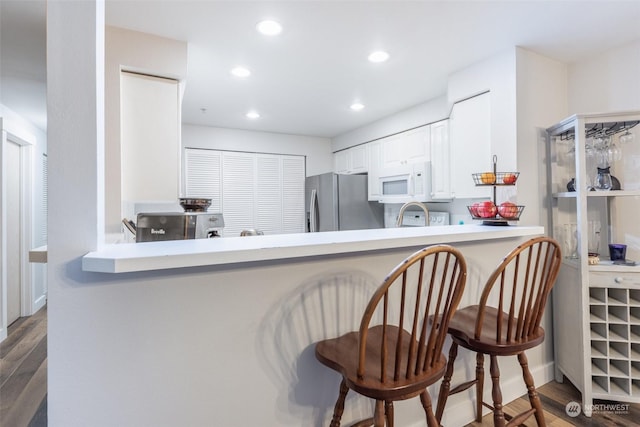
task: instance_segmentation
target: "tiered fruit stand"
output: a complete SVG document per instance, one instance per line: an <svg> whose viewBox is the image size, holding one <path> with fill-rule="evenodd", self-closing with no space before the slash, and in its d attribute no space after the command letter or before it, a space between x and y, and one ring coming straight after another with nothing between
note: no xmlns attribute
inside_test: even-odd
<svg viewBox="0 0 640 427"><path fill-rule="evenodd" d="M473 219L482 220L482 225L509 225L509 221L518 221L525 207L508 202L497 205L497 192L496 190L498 186L514 186L519 176L519 172L497 172L497 156L493 155L493 172L472 173L472 177L476 186L491 186L493 189L493 197L491 201L479 202L467 207Z"/></svg>

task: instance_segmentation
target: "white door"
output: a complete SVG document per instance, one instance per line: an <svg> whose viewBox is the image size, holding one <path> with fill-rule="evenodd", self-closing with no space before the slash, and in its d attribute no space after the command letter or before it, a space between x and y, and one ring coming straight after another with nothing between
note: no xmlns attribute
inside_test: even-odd
<svg viewBox="0 0 640 427"><path fill-rule="evenodd" d="M21 316L21 268L22 264L21 229L21 216L20 212L21 200L21 188L22 182L20 146L10 141L5 144L7 157L5 163L7 176L6 187L7 191L6 198L6 208L7 220L6 224L7 254L7 325L11 324Z"/></svg>

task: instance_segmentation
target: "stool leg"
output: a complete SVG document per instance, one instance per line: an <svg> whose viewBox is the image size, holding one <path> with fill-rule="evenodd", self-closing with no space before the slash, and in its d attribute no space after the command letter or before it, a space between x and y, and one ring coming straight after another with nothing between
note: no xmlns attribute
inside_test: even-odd
<svg viewBox="0 0 640 427"><path fill-rule="evenodd" d="M440 424L448 396L449 395L451 378L453 373L454 366L454 362L457 356L458 343L452 342L449 353L449 357L445 374L441 383L437 404L435 417Z"/></svg>
<svg viewBox="0 0 640 427"><path fill-rule="evenodd" d="M476 395L476 422L482 423L483 402L484 396L483 398L484 389L483 391L484 381L484 354L478 352L476 355Z"/></svg>
<svg viewBox="0 0 640 427"><path fill-rule="evenodd" d="M546 423L544 417L543 409L537 392L535 387L533 378L528 367L528 361L526 356L524 352L518 354L518 359L523 371L523 377L528 390L528 394L531 405L535 410L535 416L538 427L545 427Z"/></svg>
<svg viewBox="0 0 640 427"><path fill-rule="evenodd" d="M334 408L333 417L329 427L340 427L340 422L344 409L344 405L346 396L349 389L347 385L345 380L343 379L340 385L339 395Z"/></svg>
<svg viewBox="0 0 640 427"><path fill-rule="evenodd" d="M424 409L426 414L427 427L436 427L441 426L439 422L436 418L433 413L432 406L432 402L429 393L425 388L425 391L419 395Z"/></svg>
<svg viewBox="0 0 640 427"><path fill-rule="evenodd" d="M388 427L393 427L394 425L394 406L392 401L386 401L385 404L385 412L386 416L387 424Z"/></svg>
<svg viewBox="0 0 640 427"><path fill-rule="evenodd" d="M504 414L502 408L502 396L500 388L499 379L500 374L498 365L497 356L491 355L490 358L490 372L492 379L492 393L494 408L494 426L499 427L505 427L505 419Z"/></svg>
<svg viewBox="0 0 640 427"><path fill-rule="evenodd" d="M380 400L376 400L375 406L374 417L374 427L384 427L385 422L384 405L384 401Z"/></svg>

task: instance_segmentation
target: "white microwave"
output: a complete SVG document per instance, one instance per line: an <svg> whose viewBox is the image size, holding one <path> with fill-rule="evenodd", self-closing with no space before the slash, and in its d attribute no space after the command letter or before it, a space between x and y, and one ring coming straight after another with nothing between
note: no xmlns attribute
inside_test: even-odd
<svg viewBox="0 0 640 427"><path fill-rule="evenodd" d="M432 201L431 192L431 166L430 162L422 162L424 163L406 164L401 166L390 168L386 168L382 170L379 178L379 185L380 203L405 203L411 201L425 202Z"/></svg>

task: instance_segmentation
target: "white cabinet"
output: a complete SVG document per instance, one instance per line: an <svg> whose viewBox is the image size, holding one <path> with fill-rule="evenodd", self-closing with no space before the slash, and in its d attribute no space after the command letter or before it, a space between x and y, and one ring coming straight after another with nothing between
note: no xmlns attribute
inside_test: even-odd
<svg viewBox="0 0 640 427"><path fill-rule="evenodd" d="M640 112L575 115L547 129L546 151L548 196L551 222L548 230L562 243L565 259L553 292L554 321L553 326L556 380L562 381L564 375L581 391L583 407L586 415L590 416L594 398L621 402L640 402L640 266L614 265L608 258L608 243L628 243L627 258L638 261L640 254L632 244L638 238L637 213L640 208L640 190L633 189L637 176L637 170L618 169L622 190L590 191L591 179L596 165L592 164L595 137L605 129L617 145L619 136L625 129L640 123ZM636 126L630 129L636 138L635 146L622 149L638 152L640 134ZM588 253L598 250L600 262L593 265L589 263ZM567 191L567 182L575 177L575 191Z"/></svg>
<svg viewBox="0 0 640 427"><path fill-rule="evenodd" d="M175 201L179 198L180 178L180 108L179 83L175 80L154 77L125 72L121 72L121 175L122 201L127 202L154 201Z"/></svg>
<svg viewBox="0 0 640 427"><path fill-rule="evenodd" d="M393 168L404 164L413 163L419 163L429 161L430 157L429 147L430 143L430 127L426 125L383 138L381 140L381 164L382 168Z"/></svg>
<svg viewBox="0 0 640 427"><path fill-rule="evenodd" d="M454 104L449 121L449 127L451 178L451 195L455 198L485 198L491 196L491 190L485 187L477 187L471 177L471 173L490 171L492 166L491 137L490 94L488 92Z"/></svg>
<svg viewBox="0 0 640 427"><path fill-rule="evenodd" d="M449 125L449 120L443 120L430 125L430 136L431 180L431 197L435 200L451 199L451 181L450 148L448 131Z"/></svg>
<svg viewBox="0 0 640 427"><path fill-rule="evenodd" d="M305 161L303 156L248 153L201 149L185 149L185 169L186 197L206 197L212 199L211 212L222 212L226 221L223 236L239 236L242 230L252 228L260 229L266 234L274 234L304 232L304 201Z"/></svg>
<svg viewBox="0 0 640 427"><path fill-rule="evenodd" d="M379 180L380 176L382 156L381 151L382 143L379 141L374 141L367 144L369 152L368 181L368 201L379 201L381 196L380 181Z"/></svg>
<svg viewBox="0 0 640 427"><path fill-rule="evenodd" d="M347 174L368 173L368 144L362 144L334 153L334 172L340 174Z"/></svg>

